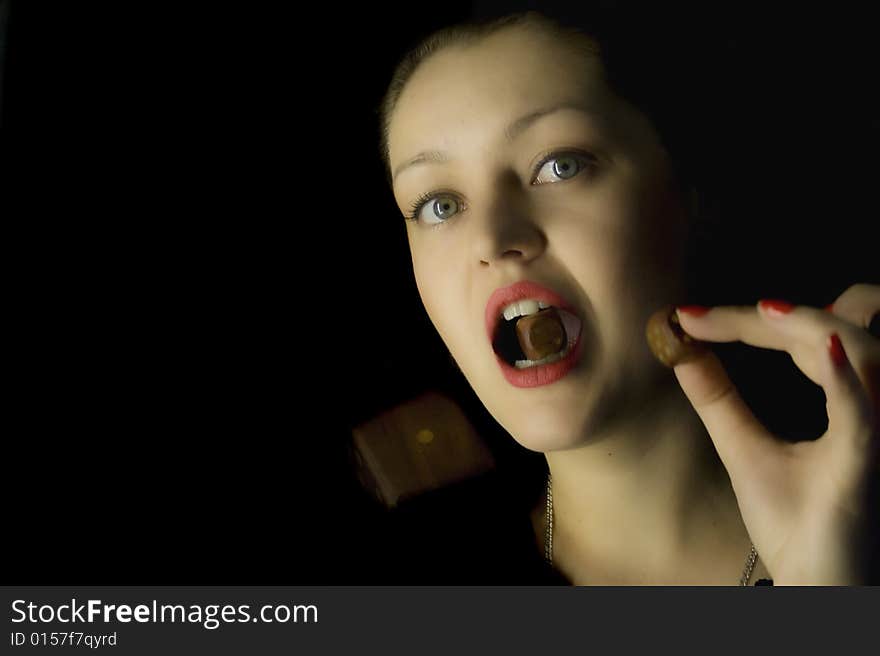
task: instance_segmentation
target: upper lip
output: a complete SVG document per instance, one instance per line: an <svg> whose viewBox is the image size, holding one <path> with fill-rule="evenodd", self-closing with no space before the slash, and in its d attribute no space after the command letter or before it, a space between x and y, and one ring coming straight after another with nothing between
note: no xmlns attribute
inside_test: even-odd
<svg viewBox="0 0 880 656"><path fill-rule="evenodd" d="M487 334L490 344L493 342L495 331L500 321L503 308L511 303L525 299L532 299L541 301L576 315L577 313L573 306L563 297L551 289L532 281L524 280L495 290L488 300L485 313L485 322Z"/></svg>

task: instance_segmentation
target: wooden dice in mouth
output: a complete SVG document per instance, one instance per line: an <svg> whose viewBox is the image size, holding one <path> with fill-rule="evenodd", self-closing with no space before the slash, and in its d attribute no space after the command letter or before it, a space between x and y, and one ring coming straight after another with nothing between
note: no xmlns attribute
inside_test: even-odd
<svg viewBox="0 0 880 656"><path fill-rule="evenodd" d="M512 366L515 362L538 362L563 351L567 347L568 336L563 318L556 307L545 307L536 312L500 322L493 344L495 351Z"/></svg>
<svg viewBox="0 0 880 656"><path fill-rule="evenodd" d="M527 359L532 360L539 360L560 351L565 347L567 339L565 328L560 315L554 307L548 307L534 314L521 317L516 321L516 331L520 346Z"/></svg>

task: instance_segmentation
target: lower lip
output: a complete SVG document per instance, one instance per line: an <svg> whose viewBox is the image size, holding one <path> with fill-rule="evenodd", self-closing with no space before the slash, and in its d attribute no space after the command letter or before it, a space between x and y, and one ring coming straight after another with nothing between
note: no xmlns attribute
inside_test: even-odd
<svg viewBox="0 0 880 656"><path fill-rule="evenodd" d="M566 357L556 362L523 369L518 369L504 361L501 357L495 354L496 359L506 380L513 386L521 388L529 388L549 385L563 378L579 361L582 355L582 329L575 343Z"/></svg>

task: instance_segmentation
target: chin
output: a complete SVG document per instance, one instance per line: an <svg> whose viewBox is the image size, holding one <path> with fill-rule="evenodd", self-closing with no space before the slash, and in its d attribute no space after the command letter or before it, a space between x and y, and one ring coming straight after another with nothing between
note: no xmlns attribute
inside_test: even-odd
<svg viewBox="0 0 880 656"><path fill-rule="evenodd" d="M530 434L530 443L537 445L543 452L576 448L582 445L589 431L581 417L569 415L563 419L559 417L555 422L546 424L542 433L540 425L535 427Z"/></svg>
<svg viewBox="0 0 880 656"><path fill-rule="evenodd" d="M558 403L536 404L531 406L517 405L508 402L498 409L487 406L493 416L515 441L525 448L537 452L543 452L573 448L579 445L583 441L585 433L585 418L580 416L586 410L584 405L577 409L561 407Z"/></svg>
<svg viewBox="0 0 880 656"><path fill-rule="evenodd" d="M482 404L499 425L517 442L526 449L538 452L575 448L583 442L591 427L597 420L595 409L600 405L596 396L600 390L594 386L597 377L594 371L590 376L594 385L580 384L560 386L552 385L542 389L524 390L511 387L505 382L498 384L479 375L473 377L463 373Z"/></svg>

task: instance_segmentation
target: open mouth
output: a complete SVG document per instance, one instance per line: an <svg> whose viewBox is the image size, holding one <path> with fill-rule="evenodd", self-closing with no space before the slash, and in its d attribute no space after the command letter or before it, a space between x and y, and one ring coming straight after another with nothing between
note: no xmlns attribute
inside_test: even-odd
<svg viewBox="0 0 880 656"><path fill-rule="evenodd" d="M518 369L527 369L555 363L568 356L579 335L581 321L576 316L560 308L541 301L527 299L512 303L505 307L495 329L492 342L493 351L507 364Z"/></svg>

